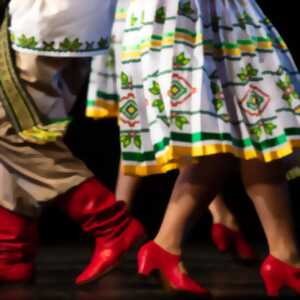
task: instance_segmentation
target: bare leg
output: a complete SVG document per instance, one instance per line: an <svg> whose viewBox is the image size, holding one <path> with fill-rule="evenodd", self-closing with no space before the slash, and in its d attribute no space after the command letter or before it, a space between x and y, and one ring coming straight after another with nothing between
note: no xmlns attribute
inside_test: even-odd
<svg viewBox="0 0 300 300"><path fill-rule="evenodd" d="M124 201L127 205L127 206L130 210L132 206L132 203L136 194L137 189L138 189L142 180L142 178L141 177L129 176L122 173L121 169L120 167L119 172L118 179L116 189L116 198L120 201Z"/></svg>
<svg viewBox="0 0 300 300"><path fill-rule="evenodd" d="M214 225L215 224L220 224L224 225L232 230L238 231L240 230L235 218L231 211L229 210L224 201L222 194L218 194L210 205L209 207L209 211L211 212Z"/></svg>
<svg viewBox="0 0 300 300"><path fill-rule="evenodd" d="M176 182L165 216L158 234L155 239L156 243L169 252L177 255L181 254L181 246L185 230L192 217L196 217L207 209L209 204L221 189L222 185L220 178L223 178L230 164L231 156L223 155L217 155L201 158L199 164L195 165L189 165L182 168L179 176Z"/></svg>
<svg viewBox="0 0 300 300"><path fill-rule="evenodd" d="M254 160L250 161L241 161L241 168L243 181L248 193L254 204L262 224L267 238L270 254L279 259L290 264L300 266L299 252L296 243L290 205L289 204L289 197L287 185L285 177L285 173L280 161L278 161L266 164L258 161L259 160Z"/></svg>

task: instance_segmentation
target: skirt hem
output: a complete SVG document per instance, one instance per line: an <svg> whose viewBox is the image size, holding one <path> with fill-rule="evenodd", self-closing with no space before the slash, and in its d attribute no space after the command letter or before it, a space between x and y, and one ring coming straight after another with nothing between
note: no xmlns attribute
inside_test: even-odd
<svg viewBox="0 0 300 300"><path fill-rule="evenodd" d="M179 159L186 157L192 158L192 162L198 162L199 158L211 155L224 154L231 154L238 158L247 160L258 159L266 163L271 162L275 160L282 159L292 154L295 150L295 148L300 148L300 139L298 140L292 140L275 150L267 150L264 152L260 152L254 149L248 150L242 150L234 146L221 144L199 146L188 148L190 147L172 146L167 148L159 154L155 162L147 164L130 164L123 160L122 164L123 164L122 168L124 173L128 175L146 176L166 173L170 171L178 169L180 165ZM300 177L300 172L296 174L296 177ZM295 179L295 174L293 174L292 179ZM292 171L289 171L291 175Z"/></svg>

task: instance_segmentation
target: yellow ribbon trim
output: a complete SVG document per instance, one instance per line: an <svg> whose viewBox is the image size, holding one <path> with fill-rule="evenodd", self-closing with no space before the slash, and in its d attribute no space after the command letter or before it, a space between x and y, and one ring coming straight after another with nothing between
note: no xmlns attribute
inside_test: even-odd
<svg viewBox="0 0 300 300"><path fill-rule="evenodd" d="M103 118L111 118L118 117L119 113L119 107L117 102L100 99L97 99L93 105L86 108L86 116L90 118L100 119Z"/></svg>
<svg viewBox="0 0 300 300"><path fill-rule="evenodd" d="M171 170L177 169L179 165L178 161L181 157L188 156L195 158L210 155L226 153L230 153L242 159L250 160L253 159L259 159L267 163L268 162L288 156L293 152L293 148L300 148L300 140L295 140L289 142L275 150L271 150L263 152L259 152L254 149L245 150L239 149L231 145L217 144L188 147L178 146L170 146L157 155L156 161L152 162L148 164L140 165L137 164L133 165L123 160L123 170L126 174L142 176L146 176L154 174L165 173Z"/></svg>

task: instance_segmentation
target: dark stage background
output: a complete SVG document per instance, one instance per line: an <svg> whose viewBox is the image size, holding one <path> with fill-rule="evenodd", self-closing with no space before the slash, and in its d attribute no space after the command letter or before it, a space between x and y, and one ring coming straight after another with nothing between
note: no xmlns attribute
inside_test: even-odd
<svg viewBox="0 0 300 300"><path fill-rule="evenodd" d="M84 117L84 91L74 111L74 120L66 137L66 141L75 154L85 162L105 184L114 189L118 169L119 151L118 130L117 123L113 120L97 121L89 120ZM147 227L152 236L157 230L160 222L177 174L173 172L169 174L145 178L141 187L137 194L133 212ZM299 30L297 1L287 0L284 6L281 1L267 0L260 0L259 2L287 42L299 67L300 65L300 48L297 31L293 33L293 28ZM235 213L245 233L254 241L264 242L264 237L255 212L250 201L245 194L240 181L238 177L230 179L225 195L229 205ZM49 205L43 212L40 225L42 244L58 242L67 243L84 239L78 226L70 221L55 205ZM208 213L201 218L192 231L189 239L194 240L206 239L209 235L209 229L211 221ZM298 186L299 181L295 181L291 184L291 192L293 209L297 223L297 232L300 233L299 208L298 194L300 190Z"/></svg>

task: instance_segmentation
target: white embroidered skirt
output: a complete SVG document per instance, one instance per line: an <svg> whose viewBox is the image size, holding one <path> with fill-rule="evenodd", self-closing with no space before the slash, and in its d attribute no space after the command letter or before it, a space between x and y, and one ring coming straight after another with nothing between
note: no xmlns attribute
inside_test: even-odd
<svg viewBox="0 0 300 300"><path fill-rule="evenodd" d="M11 24L10 28L12 43L15 50L39 55L52 56L65 56L72 57L93 56L102 53L108 49L115 8L116 4L116 0L24 0L11 0L9 6L11 18Z"/></svg>
<svg viewBox="0 0 300 300"><path fill-rule="evenodd" d="M120 99L120 121L123 164L127 173L143 175L165 172L176 167L178 160L184 157L193 158L220 153L231 153L242 159L258 159L267 162L289 156L300 143L300 80L299 73L284 42L276 30L254 0L162 0L140 1L132 0L129 8L127 22L123 39L121 80L122 84Z"/></svg>

